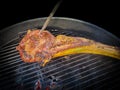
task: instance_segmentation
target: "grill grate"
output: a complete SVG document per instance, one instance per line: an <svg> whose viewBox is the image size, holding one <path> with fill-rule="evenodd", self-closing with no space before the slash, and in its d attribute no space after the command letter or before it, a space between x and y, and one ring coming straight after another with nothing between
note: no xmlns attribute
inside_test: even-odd
<svg viewBox="0 0 120 90"><path fill-rule="evenodd" d="M51 81L51 77L54 77L58 80L54 81L57 83L55 88L63 89L61 90L86 89L100 89L100 90L104 88L109 89L118 87L120 82L120 77L119 79L120 71L119 73L120 67L120 62L117 60L113 60L113 58L97 55L88 54L72 55L66 57L62 57L54 59L44 67L40 67L38 63L30 63L32 64L25 63L21 60L19 55L15 48L18 44L19 40L18 38L17 40L10 42L11 44L4 46L0 51L0 58L1 56L0 63L0 86L1 90L15 89L18 90L33 90L37 81L40 80L43 89L45 89L49 85ZM66 32L61 32L67 35L70 35L75 36L75 34ZM55 35L59 34L59 32L55 30L53 30ZM117 85L116 83L117 81Z"/></svg>

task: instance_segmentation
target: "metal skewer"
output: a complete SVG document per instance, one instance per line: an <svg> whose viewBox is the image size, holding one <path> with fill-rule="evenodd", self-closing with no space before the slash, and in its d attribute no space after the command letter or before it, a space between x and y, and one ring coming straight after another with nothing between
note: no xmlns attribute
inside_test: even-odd
<svg viewBox="0 0 120 90"><path fill-rule="evenodd" d="M47 18L40 32L44 30L45 30L45 29L53 16L58 8L62 0L60 0L55 6L50 14Z"/></svg>
<svg viewBox="0 0 120 90"><path fill-rule="evenodd" d="M63 0L59 0L55 6L54 7L52 11L48 17L47 18L40 31L40 34L44 29L45 31L45 29L49 23L51 19L55 13L62 1ZM44 63L43 62L38 61L39 66L40 66Z"/></svg>

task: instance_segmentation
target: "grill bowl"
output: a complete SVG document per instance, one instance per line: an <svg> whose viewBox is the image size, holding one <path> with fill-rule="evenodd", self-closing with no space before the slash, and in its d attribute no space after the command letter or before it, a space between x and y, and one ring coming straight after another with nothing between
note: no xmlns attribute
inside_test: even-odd
<svg viewBox="0 0 120 90"><path fill-rule="evenodd" d="M43 90L48 86L54 81L52 77L53 77L58 80L55 80L55 87L51 87L51 89L60 90L86 89L104 89L102 88L110 89L114 89L119 87L120 80L119 76L120 74L119 69L120 71L120 61L113 58L108 57L99 55L88 54L70 55L66 57L62 57L54 59L44 67L40 67L38 63L25 63L21 60L19 55L15 48L18 44L21 38L26 32L28 29L41 28L46 18L38 18L36 19L28 20L14 25L4 29L0 31L0 44L1 42L0 49L0 86L1 90L15 89L16 90L33 90L35 87L38 80L40 81L41 85L41 86ZM99 42L120 47L120 41L117 37L103 29L95 25L83 21L70 18L58 17L53 17L50 23L47 28L48 32L49 30L53 35L63 34L71 36L78 36L87 38L95 40Z"/></svg>

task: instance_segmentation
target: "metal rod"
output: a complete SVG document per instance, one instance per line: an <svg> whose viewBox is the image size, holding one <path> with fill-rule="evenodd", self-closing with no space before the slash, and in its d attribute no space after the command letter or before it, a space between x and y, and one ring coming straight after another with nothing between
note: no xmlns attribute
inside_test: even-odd
<svg viewBox="0 0 120 90"><path fill-rule="evenodd" d="M53 16L58 8L62 0L60 0L55 6L50 14L47 18L47 19L44 24L41 30L41 31L45 30L45 29Z"/></svg>

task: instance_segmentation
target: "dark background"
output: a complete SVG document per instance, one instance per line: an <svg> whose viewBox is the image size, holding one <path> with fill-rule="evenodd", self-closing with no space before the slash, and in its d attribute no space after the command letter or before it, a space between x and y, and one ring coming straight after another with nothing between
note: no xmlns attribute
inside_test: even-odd
<svg viewBox="0 0 120 90"><path fill-rule="evenodd" d="M91 23L103 28L112 33L118 37L120 38L119 23L119 5L118 5L119 3L114 1L104 2L105 0L104 1L100 0L93 1L91 0L87 1L89 0L63 0L63 1L54 16L59 17L68 17L83 20ZM30 0L26 2L24 1L19 1L17 0L13 2L9 1L5 1L0 3L0 30L7 27L20 22L30 19L38 18L43 17L47 17L53 8L57 1L58 0L39 0L39 2L35 1L30 1Z"/></svg>

